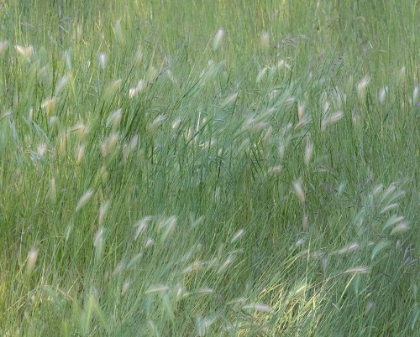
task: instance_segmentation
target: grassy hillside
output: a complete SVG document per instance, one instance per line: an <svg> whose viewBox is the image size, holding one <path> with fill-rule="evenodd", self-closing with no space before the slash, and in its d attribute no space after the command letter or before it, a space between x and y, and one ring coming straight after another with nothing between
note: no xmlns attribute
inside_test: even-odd
<svg viewBox="0 0 420 337"><path fill-rule="evenodd" d="M0 335L11 336L416 336L419 332L419 268L418 189L420 129L419 64L420 1L246 1L136 1L9 0L0 4Z"/></svg>

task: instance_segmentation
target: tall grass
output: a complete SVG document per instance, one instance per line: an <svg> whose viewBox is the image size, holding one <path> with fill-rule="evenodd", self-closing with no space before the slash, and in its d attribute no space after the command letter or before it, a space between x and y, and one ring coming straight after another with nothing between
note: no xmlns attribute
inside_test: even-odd
<svg viewBox="0 0 420 337"><path fill-rule="evenodd" d="M242 1L148 1L100 1L81 4L64 1L12 1L5 1L0 8L1 107L0 120L0 220L2 243L0 258L0 333L5 336L214 336L350 336L416 336L418 329L418 273L417 184L420 136L418 129L418 2L372 1L321 1L308 3L256 1L245 5Z"/></svg>

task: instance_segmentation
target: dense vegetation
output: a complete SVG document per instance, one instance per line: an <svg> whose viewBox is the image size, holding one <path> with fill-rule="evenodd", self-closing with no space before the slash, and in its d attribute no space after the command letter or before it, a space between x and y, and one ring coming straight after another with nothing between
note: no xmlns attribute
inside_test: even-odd
<svg viewBox="0 0 420 337"><path fill-rule="evenodd" d="M9 0L0 5L0 335L11 336L416 336L419 329L418 207L420 200L418 189L420 129L419 84L420 2L387 0L301 1L240 0L124 1Z"/></svg>

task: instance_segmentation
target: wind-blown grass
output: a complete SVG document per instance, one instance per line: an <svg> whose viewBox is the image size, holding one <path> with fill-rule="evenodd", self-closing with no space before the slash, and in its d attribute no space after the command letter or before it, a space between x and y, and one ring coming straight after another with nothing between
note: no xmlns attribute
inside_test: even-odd
<svg viewBox="0 0 420 337"><path fill-rule="evenodd" d="M5 336L107 336L290 336L413 336L418 330L418 280L417 178L419 161L417 38L419 4L370 1L365 4L350 1L305 3L258 1L245 5L240 1L186 1L179 3L98 1L85 4L5 1L0 10L1 105L0 124L0 222L2 237L0 291L0 333Z"/></svg>

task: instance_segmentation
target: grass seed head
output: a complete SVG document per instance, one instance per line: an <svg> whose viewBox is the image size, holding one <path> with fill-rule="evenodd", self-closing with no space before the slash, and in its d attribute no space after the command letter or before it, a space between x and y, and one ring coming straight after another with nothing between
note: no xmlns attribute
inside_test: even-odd
<svg viewBox="0 0 420 337"><path fill-rule="evenodd" d="M80 145L79 144L76 152L76 164L79 166L84 156L85 150L85 145L83 144Z"/></svg>
<svg viewBox="0 0 420 337"><path fill-rule="evenodd" d="M299 200L303 203L305 202L305 193L300 181L295 181L293 184L294 189L297 196Z"/></svg>
<svg viewBox="0 0 420 337"><path fill-rule="evenodd" d="M121 42L123 38L121 23L121 21L119 20L117 20L115 26L115 37L118 42Z"/></svg>
<svg viewBox="0 0 420 337"><path fill-rule="evenodd" d="M51 203L55 204L56 200L56 183L55 178L52 178L50 182L50 188L49 186L48 196Z"/></svg>
<svg viewBox="0 0 420 337"><path fill-rule="evenodd" d="M107 202L101 204L99 212L99 218L98 223L99 221L99 226L102 226L105 218L105 216L109 208L110 202L110 200L105 201Z"/></svg>
<svg viewBox="0 0 420 337"><path fill-rule="evenodd" d="M305 165L308 166L311 160L313 155L313 151L314 147L313 148L313 143L311 142L309 137L307 137L306 140L305 154L304 159Z"/></svg>
<svg viewBox="0 0 420 337"><path fill-rule="evenodd" d="M55 93L56 97L59 93L61 93L63 89L64 89L67 84L69 80L69 76L65 75L59 80L59 81L55 89Z"/></svg>
<svg viewBox="0 0 420 337"><path fill-rule="evenodd" d="M370 81L370 76L367 75L362 78L362 79L357 85L357 91L359 96L363 101L365 97L366 88Z"/></svg>
<svg viewBox="0 0 420 337"><path fill-rule="evenodd" d="M261 34L261 44L262 48L267 49L269 48L269 33L265 31L264 30Z"/></svg>
<svg viewBox="0 0 420 337"><path fill-rule="evenodd" d="M129 289L130 285L130 281L128 280L126 280L123 284L121 292L121 296L124 296L128 289Z"/></svg>
<svg viewBox="0 0 420 337"><path fill-rule="evenodd" d="M233 243L243 236L245 232L245 230L244 229L240 229L240 230L236 232L233 236L231 240L231 243Z"/></svg>
<svg viewBox="0 0 420 337"><path fill-rule="evenodd" d="M409 230L411 228L407 225L408 224L404 222L395 226L391 232L391 235L403 233Z"/></svg>
<svg viewBox="0 0 420 337"><path fill-rule="evenodd" d="M38 249L33 248L29 251L28 255L27 264L27 272L30 274L32 271L34 267L37 260L38 254L39 253Z"/></svg>
<svg viewBox="0 0 420 337"><path fill-rule="evenodd" d="M355 267L347 269L344 273L349 274L366 274L370 272L370 268L366 266L357 266L359 267Z"/></svg>
<svg viewBox="0 0 420 337"><path fill-rule="evenodd" d="M0 56L3 55L3 54L7 49L9 45L9 42L7 41L0 41Z"/></svg>
<svg viewBox="0 0 420 337"><path fill-rule="evenodd" d="M76 207L76 212L78 212L90 199L93 196L94 192L92 189L90 189L86 191L80 199Z"/></svg>
<svg viewBox="0 0 420 337"><path fill-rule="evenodd" d="M26 47L19 45L15 45L15 48L19 55L20 55L25 59L32 55L34 53L34 49L32 45L30 45L27 47Z"/></svg>
<svg viewBox="0 0 420 337"><path fill-rule="evenodd" d="M213 50L217 50L219 48L224 36L224 31L223 29L219 29L216 34L214 38L213 45Z"/></svg>
<svg viewBox="0 0 420 337"><path fill-rule="evenodd" d="M305 105L304 103L298 103L298 121L301 121L303 117L304 113Z"/></svg>
<svg viewBox="0 0 420 337"><path fill-rule="evenodd" d="M101 143L101 151L102 155L104 158L108 156L114 149L119 137L117 133L113 133Z"/></svg>
<svg viewBox="0 0 420 337"><path fill-rule="evenodd" d="M107 55L104 53L100 53L98 56L98 61L101 69L105 69L107 61Z"/></svg>
<svg viewBox="0 0 420 337"><path fill-rule="evenodd" d="M123 109L119 108L108 116L106 123L106 124L108 127L112 125L112 129L115 130L117 129L121 121L122 117L122 110Z"/></svg>
<svg viewBox="0 0 420 337"><path fill-rule="evenodd" d="M382 103L385 101L387 90L388 92L388 88L386 87L385 87L381 89L379 93L379 102Z"/></svg>
<svg viewBox="0 0 420 337"><path fill-rule="evenodd" d="M54 97L47 99L42 103L41 107L44 108L47 115L47 116L51 116L53 114L56 103L56 98Z"/></svg>
<svg viewBox="0 0 420 337"><path fill-rule="evenodd" d="M100 227L95 234L93 244L95 248L95 255L98 260L101 257L103 249L103 242L104 228L102 227Z"/></svg>
<svg viewBox="0 0 420 337"><path fill-rule="evenodd" d="M241 308L244 310L253 310L261 312L269 312L271 311L271 307L265 304L261 303L254 303L252 304L246 305Z"/></svg>

